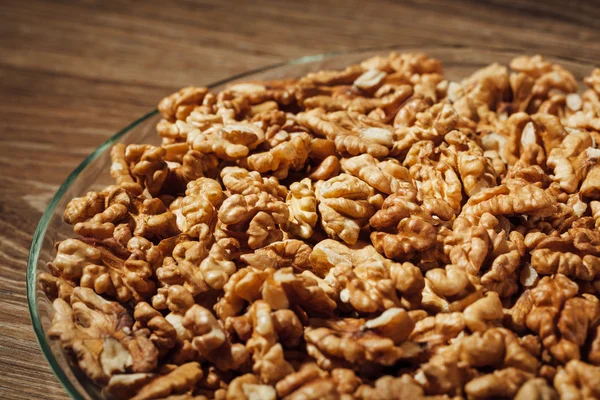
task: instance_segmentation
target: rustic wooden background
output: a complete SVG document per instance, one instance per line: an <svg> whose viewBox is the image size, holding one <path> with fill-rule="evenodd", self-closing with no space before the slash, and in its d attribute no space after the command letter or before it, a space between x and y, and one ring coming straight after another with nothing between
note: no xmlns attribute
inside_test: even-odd
<svg viewBox="0 0 600 400"><path fill-rule="evenodd" d="M300 56L327 51L396 44L452 44L517 47L549 55L562 55L600 64L600 2L590 0L576 4L559 0L533 1L360 1L315 0L303 1L254 0L245 2L230 0L179 1L45 0L0 0L0 399L64 399L66 395L41 354L31 328L26 304L25 283L26 259L35 227L45 207L60 184L78 163L109 136L154 107L160 98L178 88L192 83L202 85L245 70Z"/></svg>

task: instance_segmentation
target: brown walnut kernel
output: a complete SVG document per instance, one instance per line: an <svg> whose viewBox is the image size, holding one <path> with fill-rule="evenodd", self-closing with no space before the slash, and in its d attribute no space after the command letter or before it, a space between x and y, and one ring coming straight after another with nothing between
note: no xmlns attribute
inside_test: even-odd
<svg viewBox="0 0 600 400"><path fill-rule="evenodd" d="M157 364L158 352L151 341L147 338L147 331L131 332L133 321L127 310L118 303L105 300L90 289L78 287L74 289L70 299L70 304L60 298L55 300L53 304L55 312L52 327L49 332L50 337L58 339L63 347L73 352L77 358L79 367L93 380L98 383L106 383L113 374L129 370L135 372L148 372L154 369Z"/></svg>
<svg viewBox="0 0 600 400"><path fill-rule="evenodd" d="M289 217L289 209L284 202L265 192L258 194L245 195L235 194L227 198L220 207L218 214L219 221L223 224L221 228L227 236L234 238L251 249L257 249L273 242L283 239L283 232L281 226L285 224Z"/></svg>
<svg viewBox="0 0 600 400"><path fill-rule="evenodd" d="M567 69L538 55L516 57L506 66L494 63L454 82L445 77L441 62L424 54L391 52L338 70L317 71L292 80L236 82L217 93L203 87L187 87L163 99L158 106L162 118L156 126L160 144L116 144L111 151L110 173L115 184L70 200L62 216L76 234L56 244L56 256L38 278L55 308L49 333L107 398L191 400L328 399L600 399L600 133L600 68L583 80L588 87L580 93L576 79Z"/></svg>
<svg viewBox="0 0 600 400"><path fill-rule="evenodd" d="M333 238L339 238L350 245L356 243L361 229L367 226L369 218L375 213L375 206L380 200L380 196L376 195L373 188L359 179L347 174L342 174L329 180L320 182L316 187L316 194L323 227L327 234Z"/></svg>
<svg viewBox="0 0 600 400"><path fill-rule="evenodd" d="M411 325L403 326L404 331L395 333L394 329L385 330L385 323L395 323L391 321L384 322L383 330L377 331L377 323L373 323L373 328L370 328L369 322L374 320L362 321L358 319L330 320L315 320L310 321L310 326L305 329L304 337L307 343L307 352L316 359L317 364L322 368L328 370L344 365L359 369L363 363L370 363L384 365L392 365L401 360L411 359L420 355L423 350L421 346L416 343L404 340L412 329ZM400 312L396 318L404 318ZM393 320L394 316L386 319Z"/></svg>

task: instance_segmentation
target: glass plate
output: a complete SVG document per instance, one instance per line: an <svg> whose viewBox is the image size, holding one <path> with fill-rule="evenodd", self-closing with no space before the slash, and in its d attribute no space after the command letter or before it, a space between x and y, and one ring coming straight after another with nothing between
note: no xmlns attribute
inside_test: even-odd
<svg viewBox="0 0 600 400"><path fill-rule="evenodd" d="M63 222L62 216L66 205L72 198L81 196L91 190L100 190L113 182L109 172L111 146L116 143L143 143L160 144L160 139L154 128L160 118L158 111L154 110L135 121L117 133L100 146L81 163L68 177L54 196L41 218L34 235L29 255L27 270L27 298L34 331L41 348L53 371L70 396L76 399L103 399L99 387L90 382L77 367L72 365L59 344L48 337L53 311L51 302L46 296L38 279L39 273L48 272L47 263L51 261L55 253L55 243L66 238L75 236L71 226ZM384 55L391 51L408 52L420 51L441 60L448 80L459 80L467 76L477 69L494 62L507 64L514 56L533 53L524 49L492 48L479 48L456 46L433 47L392 46L310 56L244 73L232 77L209 85L216 92L232 82L247 80L270 80L301 76L307 73L324 69L340 69L374 55ZM546 57L550 60L559 63L571 71L580 82L593 69L589 64L573 59L557 57Z"/></svg>

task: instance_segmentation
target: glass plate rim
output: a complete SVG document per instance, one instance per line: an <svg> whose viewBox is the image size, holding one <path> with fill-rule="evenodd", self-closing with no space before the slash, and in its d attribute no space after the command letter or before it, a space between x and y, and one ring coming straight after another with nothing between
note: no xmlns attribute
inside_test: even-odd
<svg viewBox="0 0 600 400"><path fill-rule="evenodd" d="M82 171L101 154L131 130L148 119L158 114L158 110L154 109L131 123L106 140L84 159L68 176L53 196L43 213L34 232L28 256L26 274L26 292L29 314L38 344L52 371L69 396L78 400L84 400L58 363L47 338L39 317L37 308L36 279L37 268L42 242L50 221L60 200ZM382 46L365 47L314 54L271 64L239 73L206 85L209 89L252 75L286 66L298 64L306 64L338 56L357 54L378 51L417 51L427 53L428 50L477 49L490 52L521 52L527 50L521 47L497 46L480 46L453 44L419 45L415 43L407 43ZM589 60L553 54L546 55L553 58L590 64Z"/></svg>

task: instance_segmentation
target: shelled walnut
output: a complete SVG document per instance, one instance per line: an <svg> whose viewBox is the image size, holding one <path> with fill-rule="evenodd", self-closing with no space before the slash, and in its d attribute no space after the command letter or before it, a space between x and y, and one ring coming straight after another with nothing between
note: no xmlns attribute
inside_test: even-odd
<svg viewBox="0 0 600 400"><path fill-rule="evenodd" d="M302 77L273 81L237 82L216 93L202 87L188 87L163 99L158 106L162 117L156 128L162 144L116 144L111 151L110 173L116 184L69 201L63 219L74 228L75 236L57 243L55 256L39 279L55 309L49 336L55 339L84 374L110 399L316 399L600 399L600 128L600 68L583 80L589 89L580 94L574 74L540 56L518 56L506 66L492 64L457 82L445 79L441 62L420 53L392 53L336 70L317 71Z"/></svg>

